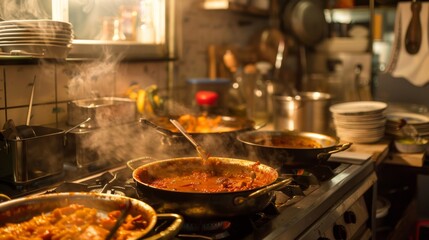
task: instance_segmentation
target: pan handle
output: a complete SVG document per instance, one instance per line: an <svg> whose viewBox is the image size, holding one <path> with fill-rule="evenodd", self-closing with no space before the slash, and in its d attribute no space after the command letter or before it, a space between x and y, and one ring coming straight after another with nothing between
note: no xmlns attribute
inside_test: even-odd
<svg viewBox="0 0 429 240"><path fill-rule="evenodd" d="M351 143L346 143L339 145L335 146L335 149L331 151L326 152L322 152L318 154L317 155L317 159L322 160L329 158L332 154L344 151L348 149L353 144Z"/></svg>
<svg viewBox="0 0 429 240"><path fill-rule="evenodd" d="M157 131L164 135L171 136L176 135L171 131L169 130L159 126L149 120L144 118L140 118L139 122L140 122L143 127L148 126L153 128Z"/></svg>
<svg viewBox="0 0 429 240"><path fill-rule="evenodd" d="M243 204L247 200L256 198L260 196L284 187L288 185L292 182L292 178L287 178L281 181L270 185L264 188L258 190L250 194L246 197L241 196L239 197L234 198L234 204L237 205Z"/></svg>
<svg viewBox="0 0 429 240"><path fill-rule="evenodd" d="M140 162L142 163L138 165L141 166L145 164L150 162L155 161L155 159L151 157L140 157L138 158L132 159L127 161L127 167L132 170L139 168L134 165L138 162Z"/></svg>
<svg viewBox="0 0 429 240"><path fill-rule="evenodd" d="M67 134L78 127L82 125L91 120L91 117L88 117L87 119L76 125L65 131L64 134L63 141L63 145L66 146L67 144Z"/></svg>
<svg viewBox="0 0 429 240"><path fill-rule="evenodd" d="M157 215L157 219L174 219L170 226L169 226L164 230L154 235L147 238L142 238L145 240L154 240L165 239L169 239L178 234L184 222L184 220L182 216L178 214L170 213L166 213L162 214L158 213Z"/></svg>

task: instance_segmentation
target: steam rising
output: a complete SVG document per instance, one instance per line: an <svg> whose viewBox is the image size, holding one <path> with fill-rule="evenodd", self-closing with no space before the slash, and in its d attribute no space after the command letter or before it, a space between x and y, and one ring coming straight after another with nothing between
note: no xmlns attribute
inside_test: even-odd
<svg viewBox="0 0 429 240"><path fill-rule="evenodd" d="M43 0L2 0L0 3L0 15L3 19L7 20L26 19L50 19L50 15L47 11L48 9L47 4L51 1Z"/></svg>

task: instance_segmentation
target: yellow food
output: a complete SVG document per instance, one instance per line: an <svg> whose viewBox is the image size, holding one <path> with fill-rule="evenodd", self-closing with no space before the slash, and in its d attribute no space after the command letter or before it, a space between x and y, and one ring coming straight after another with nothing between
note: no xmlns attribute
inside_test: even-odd
<svg viewBox="0 0 429 240"><path fill-rule="evenodd" d="M230 130L230 128L222 127L221 128L220 124L222 120L221 116L209 116L203 115L195 116L187 114L179 117L178 122L188 131L186 132L203 133L226 131Z"/></svg>

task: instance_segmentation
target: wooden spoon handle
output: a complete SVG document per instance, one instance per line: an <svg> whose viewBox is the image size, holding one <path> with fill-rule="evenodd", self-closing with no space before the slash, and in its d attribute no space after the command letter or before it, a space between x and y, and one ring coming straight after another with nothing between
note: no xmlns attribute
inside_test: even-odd
<svg viewBox="0 0 429 240"><path fill-rule="evenodd" d="M419 51L421 44L422 35L421 28L422 28L420 18L421 7L421 3L414 0L411 4L412 17L411 18L409 25L407 29L405 40L405 47L408 53L411 54L415 54Z"/></svg>

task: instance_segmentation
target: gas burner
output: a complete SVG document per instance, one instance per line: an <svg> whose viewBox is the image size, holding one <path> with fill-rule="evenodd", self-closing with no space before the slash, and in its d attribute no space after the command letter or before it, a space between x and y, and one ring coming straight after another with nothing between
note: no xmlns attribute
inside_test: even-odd
<svg viewBox="0 0 429 240"><path fill-rule="evenodd" d="M125 187L117 186L111 186L110 188L103 190L103 187L101 186L93 186L89 187L89 192L98 193L105 193L114 195L127 196L129 196L125 193L126 189Z"/></svg>
<svg viewBox="0 0 429 240"><path fill-rule="evenodd" d="M204 222L206 221L200 222L193 222L185 221L184 226L183 224L182 231L185 232L197 232L199 233L204 232L223 231L227 229L231 226L231 222L229 221L210 221Z"/></svg>
<svg viewBox="0 0 429 240"><path fill-rule="evenodd" d="M289 166L285 165L281 167L281 172L285 174L290 174L300 176L309 176L313 175L314 176L320 181L324 181L328 180L332 178L336 175L336 169L341 165L338 163L332 162L328 162L324 164L310 165L301 165Z"/></svg>
<svg viewBox="0 0 429 240"><path fill-rule="evenodd" d="M179 234L179 238L190 239L211 239L216 240L225 239L229 239L230 235L228 230L231 226L231 222L227 220L222 220L216 221L218 220L199 221L193 222L195 221L186 221L186 219Z"/></svg>

